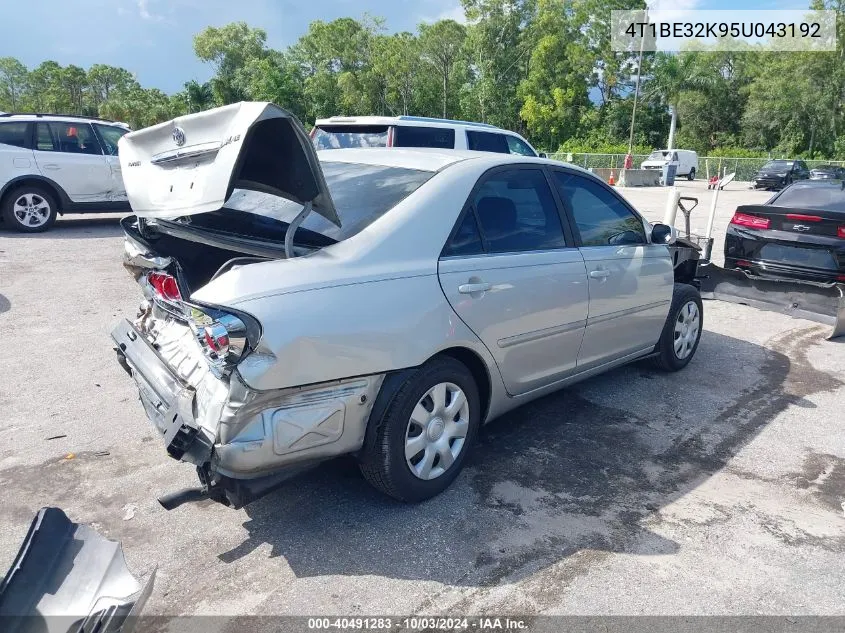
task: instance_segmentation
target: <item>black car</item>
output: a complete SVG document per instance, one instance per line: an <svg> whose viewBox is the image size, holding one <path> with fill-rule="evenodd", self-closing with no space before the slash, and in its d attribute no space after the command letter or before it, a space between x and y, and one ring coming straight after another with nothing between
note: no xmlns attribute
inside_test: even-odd
<svg viewBox="0 0 845 633"><path fill-rule="evenodd" d="M762 205L744 205L737 208L726 233L725 250L725 267L742 269L755 274L825 282L845 281L845 183L837 180L810 180L793 184L784 189Z"/></svg>
<svg viewBox="0 0 845 633"><path fill-rule="evenodd" d="M810 174L810 179L815 180L840 179L845 179L845 168L835 165L820 165L822 166L817 166L811 169Z"/></svg>
<svg viewBox="0 0 845 633"><path fill-rule="evenodd" d="M767 162L754 177L753 181L755 189L780 189L787 186L793 182L799 180L808 179L810 175L809 169L804 161L798 160L787 160L780 159Z"/></svg>

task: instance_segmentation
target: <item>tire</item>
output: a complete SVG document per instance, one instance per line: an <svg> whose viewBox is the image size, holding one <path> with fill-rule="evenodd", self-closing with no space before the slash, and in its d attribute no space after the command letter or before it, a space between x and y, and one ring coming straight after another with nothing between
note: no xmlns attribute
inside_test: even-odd
<svg viewBox="0 0 845 633"><path fill-rule="evenodd" d="M697 289L691 285L675 283L672 302L661 337L656 348L657 355L652 358L652 363L657 369L668 372L678 371L687 366L694 356L700 341L701 333L703 329L703 307L701 298ZM676 346L676 339L686 337L685 342ZM689 320L694 313L698 319Z"/></svg>
<svg viewBox="0 0 845 633"><path fill-rule="evenodd" d="M477 385L470 371L462 363L452 358L441 356L412 371L391 397L378 419L370 419L364 445L359 457L359 467L365 479L374 487L392 498L405 502L419 502L443 492L459 474L475 441L480 423L481 408ZM456 407L454 419L442 417L445 411L434 403L432 390L450 384L440 396L445 405L456 404L457 389L464 394L464 405ZM450 464L444 468L443 455L452 455ZM381 410L377 401L373 412ZM417 447L419 452L410 454Z"/></svg>
<svg viewBox="0 0 845 633"><path fill-rule="evenodd" d="M687 177L689 181L693 181L695 178L696 171L695 168L692 168L687 176Z"/></svg>
<svg viewBox="0 0 845 633"><path fill-rule="evenodd" d="M5 225L21 232L30 233L47 231L54 223L57 217L58 207L54 195L43 187L36 185L26 185L15 188L4 197L0 211Z"/></svg>

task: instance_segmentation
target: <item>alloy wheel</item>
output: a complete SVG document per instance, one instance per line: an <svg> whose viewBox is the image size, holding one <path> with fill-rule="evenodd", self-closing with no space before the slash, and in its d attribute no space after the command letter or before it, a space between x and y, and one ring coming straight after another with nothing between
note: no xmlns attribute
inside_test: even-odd
<svg viewBox="0 0 845 633"><path fill-rule="evenodd" d="M16 220L23 226L29 228L37 228L42 226L47 223L51 215L51 209L49 201L37 194L33 193L24 193L17 198L13 204L12 212Z"/></svg>

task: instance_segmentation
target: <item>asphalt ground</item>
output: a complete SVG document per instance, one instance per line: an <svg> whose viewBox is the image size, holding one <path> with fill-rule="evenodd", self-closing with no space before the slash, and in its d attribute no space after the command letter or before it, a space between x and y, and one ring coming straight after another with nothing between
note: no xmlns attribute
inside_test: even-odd
<svg viewBox="0 0 845 633"><path fill-rule="evenodd" d="M129 567L140 577L159 570L146 613L169 616L192 614L511 614L726 615L845 615L845 415L845 343L824 340L827 327L737 305L705 302L705 329L697 355L685 371L668 376L638 363L597 377L514 411L485 427L468 467L448 492L422 505L404 505L386 499L365 484L351 459L329 462L240 511L202 501L166 513L154 499L160 494L195 484L193 468L168 458L145 418L134 385L115 361L108 332L120 318L134 316L141 294L120 264L121 233L115 216L65 216L47 233L31 237L0 230L0 569L9 565L37 509L52 504L123 544ZM736 204L764 201L768 195L734 184L722 194L715 234L722 235ZM665 189L630 189L621 191L652 220L662 219ZM701 196L701 206L693 215L693 231L703 233L710 192L700 182L680 184L686 193Z"/></svg>

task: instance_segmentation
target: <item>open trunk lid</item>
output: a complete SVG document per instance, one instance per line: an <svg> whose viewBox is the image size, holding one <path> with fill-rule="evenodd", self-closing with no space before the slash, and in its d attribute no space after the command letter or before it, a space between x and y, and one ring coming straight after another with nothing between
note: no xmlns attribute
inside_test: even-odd
<svg viewBox="0 0 845 633"><path fill-rule="evenodd" d="M128 198L134 212L141 217L169 219L221 209L236 188L270 193L303 205L311 205L314 211L339 227L340 222L310 138L298 120L285 110L268 102L242 102L178 118L125 135L119 141L119 157Z"/></svg>

